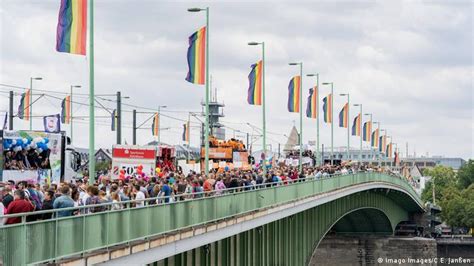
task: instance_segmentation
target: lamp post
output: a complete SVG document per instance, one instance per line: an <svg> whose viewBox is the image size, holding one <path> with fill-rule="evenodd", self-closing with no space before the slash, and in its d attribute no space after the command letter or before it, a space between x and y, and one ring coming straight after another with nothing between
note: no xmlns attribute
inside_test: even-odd
<svg viewBox="0 0 474 266"><path fill-rule="evenodd" d="M302 104L302 85L303 67L303 63L301 62L296 63L292 62L294 63L289 63L289 65L294 66L299 65L300 67L300 82L299 86L300 90L299 95L299 103L300 123L300 128L299 147L299 170L300 174L303 174L302 161L303 155L302 157L303 151L303 133Z"/></svg>
<svg viewBox="0 0 474 266"><path fill-rule="evenodd" d="M319 150L320 145L319 138L319 112L320 114L319 107L319 73L315 73L317 74L307 74L308 77L311 77L316 76L317 81L316 86L316 92L312 92L314 93L317 93L316 105L317 123L316 121L317 127L316 125L317 131L317 138L316 143L317 147L316 152L316 164L319 165L320 165L319 154L320 151Z"/></svg>
<svg viewBox="0 0 474 266"><path fill-rule="evenodd" d="M160 112L161 108L165 108L168 106L163 105L159 105L158 108L158 144L160 144L160 136L161 132L160 128L161 122L161 114Z"/></svg>
<svg viewBox="0 0 474 266"><path fill-rule="evenodd" d="M205 9L199 8L189 8L187 12L195 12L206 11L206 54L205 65L206 69L205 73L206 77L205 106L205 134L204 138L205 146L205 174L207 175L209 172L209 93L209 37L209 7L203 8Z"/></svg>
<svg viewBox="0 0 474 266"><path fill-rule="evenodd" d="M360 119L359 132L361 133L360 136L360 147L359 158L359 162L362 163L362 145L363 147L362 140L362 104L355 104L352 106L360 106Z"/></svg>
<svg viewBox="0 0 474 266"><path fill-rule="evenodd" d="M331 115L331 165L333 165L333 156L334 158L333 148L334 144L333 146L334 125L333 112L333 82L325 82L321 84L324 85L331 85L331 110L329 110Z"/></svg>
<svg viewBox="0 0 474 266"><path fill-rule="evenodd" d="M369 139L369 145L370 149L369 147L370 153L369 151L370 156L374 155L372 153L372 147L370 139L371 141L371 131L372 131L370 127L370 129L369 131L370 131L368 136L367 137L368 141ZM371 113L366 113L363 115L371 117L370 118L370 125L372 125L372 117L373 117Z"/></svg>
<svg viewBox="0 0 474 266"><path fill-rule="evenodd" d="M71 143L72 145L73 137L73 88L81 88L81 86L79 85L71 85L70 88L70 114L70 137Z"/></svg>
<svg viewBox="0 0 474 266"><path fill-rule="evenodd" d="M249 42L248 45L252 46L261 45L262 47L262 125L263 135L263 152L264 156L263 161L263 174L265 178L266 176L267 171L266 166L266 155L267 151L266 138L266 116L265 109L266 111L265 102L265 42Z"/></svg>
<svg viewBox="0 0 474 266"><path fill-rule="evenodd" d="M348 121L347 130L347 159L349 162L350 158L350 128L349 124L350 110L350 97L349 93L344 93L346 94L338 94L341 96L347 96L347 107L348 105L347 116Z"/></svg>
<svg viewBox="0 0 474 266"><path fill-rule="evenodd" d="M29 102L30 102L28 107L29 109L29 116L30 122L29 129L31 132L32 128L32 116L33 112L32 109L33 103L33 80L42 80L42 77L30 77L30 97Z"/></svg>

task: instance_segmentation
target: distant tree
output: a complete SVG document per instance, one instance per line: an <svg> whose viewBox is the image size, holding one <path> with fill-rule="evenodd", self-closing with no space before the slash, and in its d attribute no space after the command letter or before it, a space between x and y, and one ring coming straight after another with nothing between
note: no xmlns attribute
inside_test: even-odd
<svg viewBox="0 0 474 266"><path fill-rule="evenodd" d="M443 197L440 203L442 210L441 216L445 222L451 226L456 227L465 227L470 228L474 227L474 184L461 191L457 187L451 186L445 189Z"/></svg>
<svg viewBox="0 0 474 266"><path fill-rule="evenodd" d="M461 189L467 188L472 184L474 184L474 160L470 159L469 159L467 163L460 168L457 173L457 174L458 183Z"/></svg>
<svg viewBox="0 0 474 266"><path fill-rule="evenodd" d="M422 200L427 201L433 202L432 193L432 186L433 180L435 183L435 187L436 201L437 205L443 197L444 192L447 187L456 185L456 175L454 171L451 167L447 167L439 165L431 169L426 169L422 172L424 176L430 176L431 180L427 183L422 193Z"/></svg>

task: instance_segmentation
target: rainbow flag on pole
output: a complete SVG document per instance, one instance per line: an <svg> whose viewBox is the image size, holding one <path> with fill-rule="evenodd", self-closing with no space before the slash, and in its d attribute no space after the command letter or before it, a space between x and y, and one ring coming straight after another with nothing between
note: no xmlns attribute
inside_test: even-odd
<svg viewBox="0 0 474 266"><path fill-rule="evenodd" d="M379 152L380 152L385 154L386 152L386 135L384 135L379 137Z"/></svg>
<svg viewBox="0 0 474 266"><path fill-rule="evenodd" d="M189 71L188 72L186 79L188 82L201 85L205 84L205 78L206 56L206 26L201 28L189 37L189 47L187 53L187 58Z"/></svg>
<svg viewBox="0 0 474 266"><path fill-rule="evenodd" d="M348 128L348 117L349 107L347 102L341 110L339 114L339 127Z"/></svg>
<svg viewBox="0 0 474 266"><path fill-rule="evenodd" d="M360 130L361 128L361 114L359 113L360 114L356 116L353 121L352 131L352 135L355 136L360 136L361 134Z"/></svg>
<svg viewBox="0 0 474 266"><path fill-rule="evenodd" d="M252 69L248 76L249 82L248 95L247 100L249 104L254 105L262 105L262 68L263 64L261 60L255 64L254 63L251 67Z"/></svg>
<svg viewBox="0 0 474 266"><path fill-rule="evenodd" d="M329 94L329 95L323 98L323 108L324 122L328 123L332 123L332 94Z"/></svg>
<svg viewBox="0 0 474 266"><path fill-rule="evenodd" d="M71 119L71 105L70 96L66 96L62 101L61 106L61 123L65 124L69 124Z"/></svg>
<svg viewBox="0 0 474 266"><path fill-rule="evenodd" d="M87 0L61 0L61 2L57 27L57 31L56 50L59 52L71 53L72 54L86 55L86 45L87 23Z"/></svg>
<svg viewBox="0 0 474 266"><path fill-rule="evenodd" d="M313 88L309 89L309 94L308 99L306 112L306 116L309 118L317 118L317 112L318 106L317 108L318 98L318 90L316 86Z"/></svg>
<svg viewBox="0 0 474 266"><path fill-rule="evenodd" d="M371 138L371 146L377 148L379 147L379 129L377 129L373 131Z"/></svg>
<svg viewBox="0 0 474 266"><path fill-rule="evenodd" d="M389 143L386 147L386 155L388 158L392 158L393 147L392 143Z"/></svg>
<svg viewBox="0 0 474 266"><path fill-rule="evenodd" d="M18 116L19 118L24 120L29 121L30 117L30 90L29 88L26 92L21 94L21 98L20 103L18 109Z"/></svg>
<svg viewBox="0 0 474 266"><path fill-rule="evenodd" d="M289 95L288 98L288 111L290 112L294 112L299 113L300 103L300 90L301 92L300 83L300 76L295 76L290 80L288 88Z"/></svg>
<svg viewBox="0 0 474 266"><path fill-rule="evenodd" d="M370 142L371 140L372 124L372 122L370 121L368 121L364 123L363 130L363 140L366 141Z"/></svg>
<svg viewBox="0 0 474 266"><path fill-rule="evenodd" d="M152 135L154 136L158 136L159 128L159 114L157 113L155 113L153 117L152 128Z"/></svg>

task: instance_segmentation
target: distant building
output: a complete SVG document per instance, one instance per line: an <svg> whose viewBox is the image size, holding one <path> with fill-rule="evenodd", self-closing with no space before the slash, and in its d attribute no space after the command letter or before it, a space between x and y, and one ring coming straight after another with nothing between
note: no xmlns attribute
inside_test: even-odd
<svg viewBox="0 0 474 266"><path fill-rule="evenodd" d="M445 157L411 157L407 158L403 158L401 159L402 163L407 165L408 166L413 166L415 165L419 167L422 171L426 168L431 168L440 165L453 168L456 171L460 169L466 162L465 160L461 158Z"/></svg>

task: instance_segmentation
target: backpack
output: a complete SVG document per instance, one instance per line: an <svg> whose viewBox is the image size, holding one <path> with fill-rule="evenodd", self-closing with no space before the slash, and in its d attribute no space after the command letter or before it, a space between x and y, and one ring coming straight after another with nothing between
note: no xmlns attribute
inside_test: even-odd
<svg viewBox="0 0 474 266"><path fill-rule="evenodd" d="M28 191L30 198L31 202L34 204L36 212L42 209L42 205L43 205L36 191L32 190L33 189L28 189Z"/></svg>

